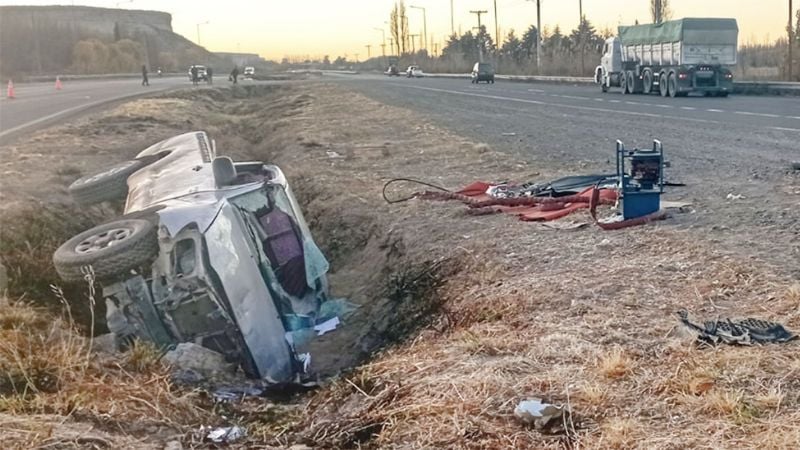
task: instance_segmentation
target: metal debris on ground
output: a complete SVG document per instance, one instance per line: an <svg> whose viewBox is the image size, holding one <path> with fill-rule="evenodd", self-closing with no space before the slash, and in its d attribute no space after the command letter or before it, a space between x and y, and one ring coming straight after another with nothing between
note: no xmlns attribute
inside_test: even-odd
<svg viewBox="0 0 800 450"><path fill-rule="evenodd" d="M244 428L237 426L232 426L230 427L218 427L210 430L206 436L206 439L216 443L232 443L246 436L246 431ZM201 427L201 432L205 431L205 427Z"/></svg>
<svg viewBox="0 0 800 450"><path fill-rule="evenodd" d="M229 385L220 387L211 393L211 395L215 403L227 403L239 401L246 397L254 397L261 396L266 391L263 389L258 387L247 385Z"/></svg>
<svg viewBox="0 0 800 450"><path fill-rule="evenodd" d="M565 415L570 413L562 406L558 406L544 402L539 398L530 398L530 399L522 401L517 405L514 411L514 415L519 419L526 424L535 426L534 428L541 431L546 430L550 432L556 432L560 429L563 431Z"/></svg>
<svg viewBox="0 0 800 450"><path fill-rule="evenodd" d="M736 345L747 345L771 343L785 343L798 337L789 331L781 324L753 318L748 318L740 320L720 319L704 322L700 325L691 322L688 317L688 310L679 310L677 314L681 323L697 335L698 342L711 345L722 343Z"/></svg>

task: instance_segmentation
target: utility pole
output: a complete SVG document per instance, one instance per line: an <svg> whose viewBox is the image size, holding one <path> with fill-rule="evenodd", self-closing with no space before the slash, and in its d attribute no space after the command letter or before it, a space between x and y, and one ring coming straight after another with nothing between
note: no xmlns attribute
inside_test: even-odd
<svg viewBox="0 0 800 450"><path fill-rule="evenodd" d="M584 17L582 10L582 0L579 0L579 13L580 17L579 24L579 35L581 42L581 77L585 72L585 36L583 30Z"/></svg>
<svg viewBox="0 0 800 450"><path fill-rule="evenodd" d="M499 34L498 14L497 13L497 0L494 0L494 7L495 29L495 41L498 46L498 47L502 44Z"/></svg>
<svg viewBox="0 0 800 450"><path fill-rule="evenodd" d="M536 0L537 16L537 29L536 44L536 48L537 56L536 54L537 73L540 73L541 63L541 57L540 59L541 51L541 35L542 37L541 27L540 0Z"/></svg>
<svg viewBox="0 0 800 450"><path fill-rule="evenodd" d="M394 50L394 40L391 36L389 39L389 45L390 49Z"/></svg>
<svg viewBox="0 0 800 450"><path fill-rule="evenodd" d="M451 35L455 34L454 23L454 17L453 0L450 0L451 18Z"/></svg>
<svg viewBox="0 0 800 450"><path fill-rule="evenodd" d="M416 55L415 38L421 36L418 34L410 34L409 36L411 39L411 51L412 55Z"/></svg>
<svg viewBox="0 0 800 450"><path fill-rule="evenodd" d="M477 15L478 24L477 28L479 35L482 29L481 22L481 15L489 12L485 10L471 10L470 13ZM484 43L482 39L479 42L479 61L483 61L483 55Z"/></svg>
<svg viewBox="0 0 800 450"><path fill-rule="evenodd" d="M420 7L411 5L409 5L410 8L422 10L423 16L423 39L424 47L427 51L428 49L428 38L426 20L426 10L424 7ZM420 49L422 49L423 45L422 46L421 44Z"/></svg>
<svg viewBox="0 0 800 450"><path fill-rule="evenodd" d="M794 41L793 24L793 13L792 0L789 0L789 10L788 29L789 37L788 54L788 58L787 81L793 81L793 59L792 50L795 43Z"/></svg>
<svg viewBox="0 0 800 450"><path fill-rule="evenodd" d="M382 55L385 59L386 54L385 53L386 40L385 31L383 28L374 27L374 30L380 31L382 34L382 42L381 47L382 51Z"/></svg>
<svg viewBox="0 0 800 450"><path fill-rule="evenodd" d="M482 14L486 14L489 12L485 10L471 10L470 13L475 14L477 15L478 25L478 30L482 29L481 28L481 16Z"/></svg>
<svg viewBox="0 0 800 450"><path fill-rule="evenodd" d="M367 50L367 59L368 61L371 57L371 46L372 45L368 44L365 46Z"/></svg>

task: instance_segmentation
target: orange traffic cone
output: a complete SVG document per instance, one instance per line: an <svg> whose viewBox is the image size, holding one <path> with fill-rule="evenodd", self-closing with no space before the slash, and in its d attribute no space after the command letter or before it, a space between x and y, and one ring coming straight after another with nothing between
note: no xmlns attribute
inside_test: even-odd
<svg viewBox="0 0 800 450"><path fill-rule="evenodd" d="M57 76L55 84L55 89L57 90L61 90L62 88L62 84L59 76Z"/></svg>
<svg viewBox="0 0 800 450"><path fill-rule="evenodd" d="M9 80L7 87L7 98L12 99L16 98L15 97L14 86L12 80Z"/></svg>

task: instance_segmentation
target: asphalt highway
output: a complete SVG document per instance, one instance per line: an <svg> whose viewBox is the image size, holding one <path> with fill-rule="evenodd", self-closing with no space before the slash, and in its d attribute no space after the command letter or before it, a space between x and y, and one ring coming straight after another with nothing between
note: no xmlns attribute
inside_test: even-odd
<svg viewBox="0 0 800 450"><path fill-rule="evenodd" d="M101 80L63 81L61 90L56 90L54 82L19 84L15 86L16 99L7 99L5 85L0 103L0 142L6 142L15 137L112 102L183 86L192 86L186 77L150 77L150 87L141 86L140 78Z"/></svg>
<svg viewBox="0 0 800 450"><path fill-rule="evenodd" d="M381 102L414 110L424 120L511 155L528 164L532 174L539 172L552 176L615 172L615 140L622 140L628 149L651 147L653 139L661 140L671 166L666 172L669 181L686 183L685 187L667 188L665 198L692 202L691 213L676 215L662 226L683 230L697 230L700 239L721 243L721 248L770 262L780 272L800 277L800 171L791 170L791 161L800 161L800 97L752 96L665 98L655 95L624 95L618 92L602 93L597 86L499 81L494 84L473 85L468 79L421 78L413 79L375 75L330 76L326 78ZM532 175L534 179L517 181L548 181ZM397 174L412 177L416 174Z"/></svg>

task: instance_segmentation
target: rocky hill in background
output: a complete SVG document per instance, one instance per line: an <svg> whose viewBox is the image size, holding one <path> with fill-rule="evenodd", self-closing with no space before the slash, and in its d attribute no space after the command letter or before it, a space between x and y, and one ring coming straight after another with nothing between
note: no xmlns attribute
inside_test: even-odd
<svg viewBox="0 0 800 450"><path fill-rule="evenodd" d="M172 31L171 15L163 12L100 8L80 6L0 6L0 72L6 76L65 74L114 73L136 72L145 63L152 72L159 66L166 71L184 71L192 64L204 64L219 67L218 73L226 73L230 68L231 62L216 55Z"/></svg>

